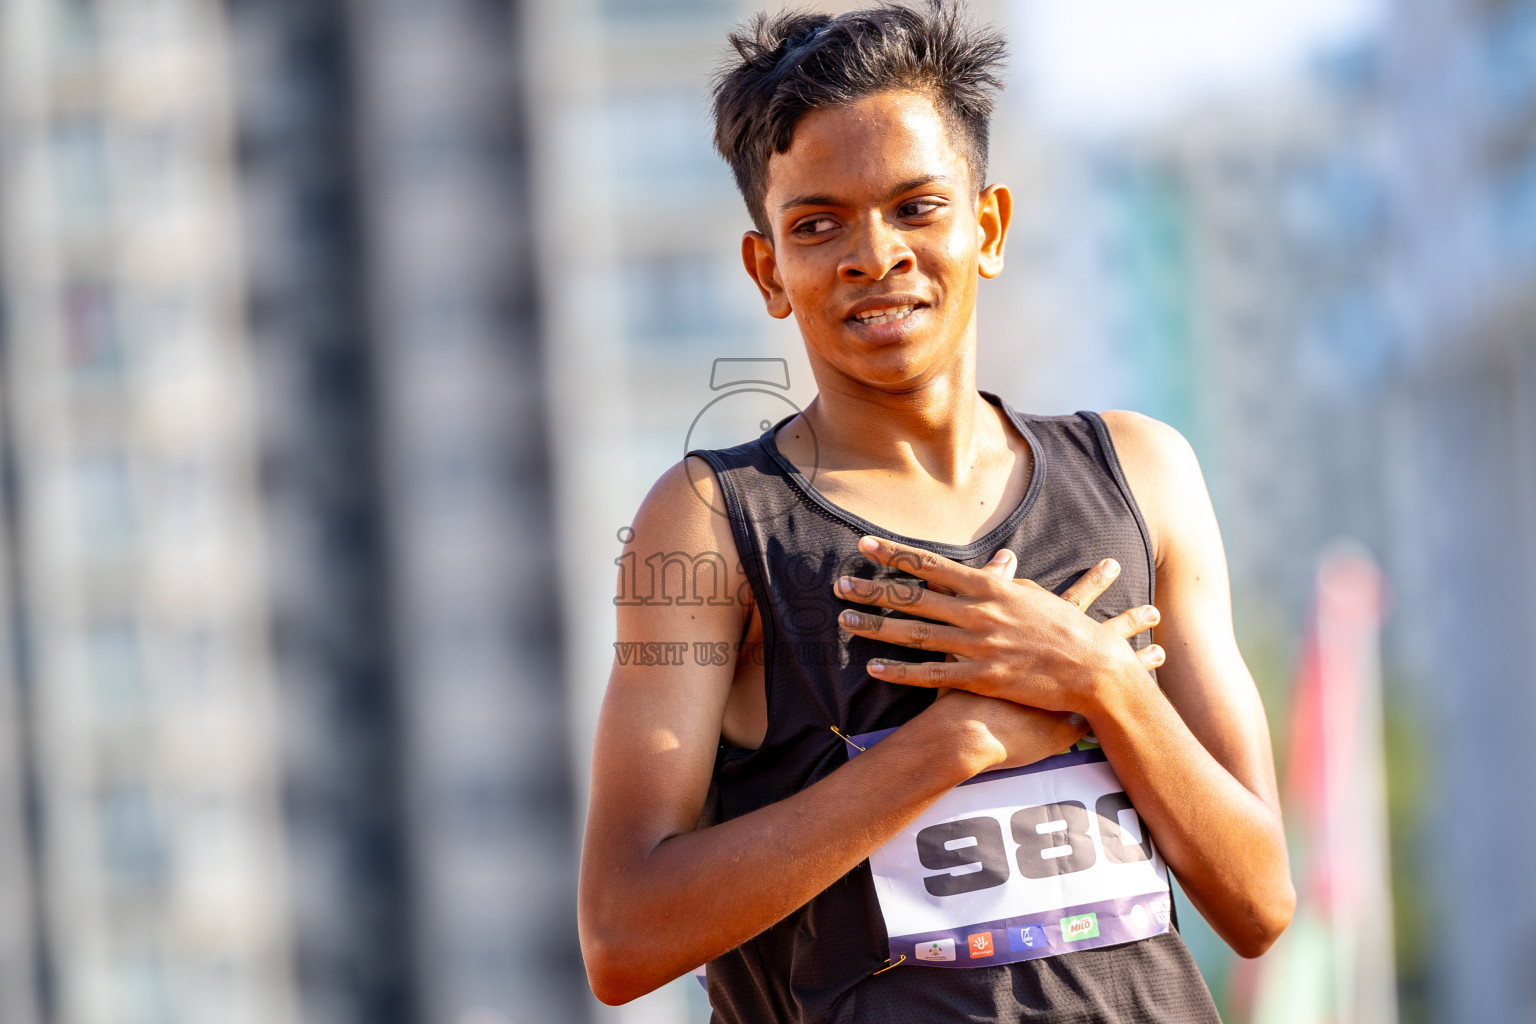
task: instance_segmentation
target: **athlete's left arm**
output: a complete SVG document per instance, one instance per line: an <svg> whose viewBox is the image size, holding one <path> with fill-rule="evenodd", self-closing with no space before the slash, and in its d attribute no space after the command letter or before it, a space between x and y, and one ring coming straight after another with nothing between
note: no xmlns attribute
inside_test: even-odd
<svg viewBox="0 0 1536 1024"><path fill-rule="evenodd" d="M1167 654L1156 681L1113 690L1093 719L1094 730L1138 811L1147 822L1186 893L1219 934L1242 956L1255 956L1266 950L1288 923L1295 906L1265 712L1234 636L1227 564L1217 523L1197 459L1186 440L1173 428L1133 412L1106 412L1104 416L1128 484L1146 522L1156 561L1156 602L1162 616L1154 637Z"/></svg>

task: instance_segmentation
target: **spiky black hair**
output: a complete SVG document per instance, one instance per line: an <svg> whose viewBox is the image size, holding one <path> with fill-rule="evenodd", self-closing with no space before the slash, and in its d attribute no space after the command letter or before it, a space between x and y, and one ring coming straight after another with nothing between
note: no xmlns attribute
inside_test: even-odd
<svg viewBox="0 0 1536 1024"><path fill-rule="evenodd" d="M788 151L797 121L811 110L855 101L882 91L908 89L928 94L966 155L973 186L979 190L986 174L990 118L1007 50L1000 32L971 24L958 1L932 0L922 6L893 2L839 15L798 12L758 16L728 37L735 54L717 75L714 88L715 146L730 166L756 228L771 235L765 204L768 162L773 154Z"/></svg>

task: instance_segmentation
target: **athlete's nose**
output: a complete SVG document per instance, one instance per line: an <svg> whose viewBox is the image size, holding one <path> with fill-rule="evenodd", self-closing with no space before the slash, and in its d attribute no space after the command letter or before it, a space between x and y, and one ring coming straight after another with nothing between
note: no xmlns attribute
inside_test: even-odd
<svg viewBox="0 0 1536 1024"><path fill-rule="evenodd" d="M839 262L838 269L840 277L846 281L879 281L889 274L910 271L915 263L913 253L906 245L899 231L895 230L884 217L877 214L860 223L850 234L850 247Z"/></svg>

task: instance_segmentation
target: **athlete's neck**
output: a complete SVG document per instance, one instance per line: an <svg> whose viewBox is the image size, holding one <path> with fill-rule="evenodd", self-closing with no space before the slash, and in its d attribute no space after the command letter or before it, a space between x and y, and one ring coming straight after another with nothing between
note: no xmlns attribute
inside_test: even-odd
<svg viewBox="0 0 1536 1024"><path fill-rule="evenodd" d="M814 439L814 454L804 432L791 429L779 433L779 448L798 465L814 458L821 470L885 470L898 477L925 476L940 484L954 484L963 480L971 469L991 461L988 456L1009 448L1009 440L996 410L976 392L973 360L962 359L916 387L890 391L843 379L837 374L818 374L819 393L802 415Z"/></svg>

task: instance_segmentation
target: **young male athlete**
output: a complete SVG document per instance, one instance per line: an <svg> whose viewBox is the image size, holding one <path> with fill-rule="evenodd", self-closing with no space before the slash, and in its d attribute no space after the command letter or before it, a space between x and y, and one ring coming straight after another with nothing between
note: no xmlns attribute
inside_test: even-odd
<svg viewBox="0 0 1536 1024"><path fill-rule="evenodd" d="M598 998L620 1004L704 964L716 1021L1217 1021L1213 1004L1169 916L1164 862L1214 929L1242 956L1261 954L1287 924L1294 905L1263 711L1233 636L1223 549L1195 456L1175 430L1131 412L1025 417L975 387L977 281L1001 273L1012 200L1004 185L985 185L988 119L1003 49L999 37L970 28L952 5L764 18L732 41L739 55L716 88L717 145L732 167L756 228L743 238L743 260L773 317L796 317L820 390L806 410L736 448L693 454L661 478L640 508L622 564L662 565L650 595L617 600L620 643L661 642L718 656L615 664L598 727L578 911L586 968ZM692 564L696 591L667 589L667 562Z"/></svg>

